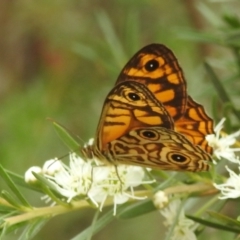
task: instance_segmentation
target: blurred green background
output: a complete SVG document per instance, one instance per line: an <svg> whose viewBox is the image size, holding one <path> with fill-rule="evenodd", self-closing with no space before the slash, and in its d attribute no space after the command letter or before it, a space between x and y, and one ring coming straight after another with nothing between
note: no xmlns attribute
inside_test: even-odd
<svg viewBox="0 0 240 240"><path fill-rule="evenodd" d="M240 1L181 1L171 0L167 1L147 0L114 0L110 1L76 0L65 1L61 0L35 1L21 0L17 1L1 0L0 5L0 112L0 138L1 144L0 151L1 163L5 168L22 175L30 167L34 165L42 166L45 160L67 154L68 150L58 137L54 130L51 122L46 118L51 118L63 125L79 138L80 143L86 142L89 138L94 136L104 98L113 86L121 69L129 58L142 47L150 43L163 43L173 50L179 60L187 78L189 92L194 98L205 105L211 115L211 96L215 94L212 85L208 80L202 64L204 60L228 55L222 48L189 40L183 33L191 29L207 32L216 31L216 25L220 24L218 17L222 12L231 11L239 11ZM92 238L98 240L107 239L136 239L143 240L148 239L155 240L164 238L164 231L160 214L156 212L132 220L124 221L116 221ZM86 210L57 217L51 220L34 239L69 239L88 226L91 222L94 210ZM40 199L40 195L33 196L23 189L30 202L37 206L45 205ZM224 74L226 70L217 64L217 70ZM17 232L5 239L16 239ZM208 9L214 12L216 16L208 15ZM221 234L222 240L225 234Z"/></svg>

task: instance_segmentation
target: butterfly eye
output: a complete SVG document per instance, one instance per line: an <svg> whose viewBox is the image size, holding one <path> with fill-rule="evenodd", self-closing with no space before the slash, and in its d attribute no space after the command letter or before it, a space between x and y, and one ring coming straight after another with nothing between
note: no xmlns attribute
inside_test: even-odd
<svg viewBox="0 0 240 240"><path fill-rule="evenodd" d="M184 156L179 154L172 154L171 157L173 161L178 162L185 162L187 159L188 158Z"/></svg>
<svg viewBox="0 0 240 240"><path fill-rule="evenodd" d="M153 59L149 61L145 64L145 68L148 72L152 72L156 70L159 66L159 62L157 60Z"/></svg>
<svg viewBox="0 0 240 240"><path fill-rule="evenodd" d="M141 98L138 94L131 92L129 94L128 92L128 97L133 101L137 101L141 99Z"/></svg>
<svg viewBox="0 0 240 240"><path fill-rule="evenodd" d="M141 134L143 137L150 139L156 139L157 135L154 131L146 130L144 131L142 131Z"/></svg>

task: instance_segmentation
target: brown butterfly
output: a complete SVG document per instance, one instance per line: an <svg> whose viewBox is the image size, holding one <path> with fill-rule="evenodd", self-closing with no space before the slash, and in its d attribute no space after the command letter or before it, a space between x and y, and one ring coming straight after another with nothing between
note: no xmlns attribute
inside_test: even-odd
<svg viewBox="0 0 240 240"><path fill-rule="evenodd" d="M173 53L167 48L160 44L152 44L145 47L135 54L123 69L118 78L116 85L108 95L105 101L100 119L94 144L85 148L84 152L90 155L96 156L103 161L115 164L130 164L166 170L170 170L203 171L208 169L207 161L212 160L207 152L211 153L211 148L206 144L205 135L213 133L213 122L206 114L202 106L193 101L186 93L186 83L184 79L182 71Z"/></svg>
<svg viewBox="0 0 240 240"><path fill-rule="evenodd" d="M187 87L183 72L173 52L165 46L161 44L150 44L138 51L129 61L125 66L119 76L116 83L117 84L124 81L134 81L142 83L151 91L158 100L162 102L164 106L174 121L175 130L187 136L192 143L200 146L209 153L212 153L212 149L207 143L205 136L214 133L213 126L213 121L205 112L203 106L195 102L187 93Z"/></svg>

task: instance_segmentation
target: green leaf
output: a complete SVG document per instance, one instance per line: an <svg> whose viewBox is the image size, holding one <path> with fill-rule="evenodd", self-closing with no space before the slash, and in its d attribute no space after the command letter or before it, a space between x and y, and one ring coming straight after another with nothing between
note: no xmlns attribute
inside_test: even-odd
<svg viewBox="0 0 240 240"><path fill-rule="evenodd" d="M13 206L4 205L4 203L0 203L0 212L1 216L0 217L0 221L3 217L2 213L3 214L8 214L10 212L11 214L13 210L14 212L16 208ZM2 202L4 198L1 198L0 201Z"/></svg>
<svg viewBox="0 0 240 240"><path fill-rule="evenodd" d="M32 173L36 178L39 182L40 185L44 187L47 187L53 190L54 191L58 192L56 186L45 178L45 177L40 174L33 172Z"/></svg>
<svg viewBox="0 0 240 240"><path fill-rule="evenodd" d="M139 41L140 38L141 40L141 28L139 18L140 20L140 12L135 8L132 9L126 13L126 15L124 19L125 21L124 36L124 41L128 51L126 51L130 54L133 52L131 51L136 51L136 49L139 49L143 46L140 46Z"/></svg>
<svg viewBox="0 0 240 240"><path fill-rule="evenodd" d="M17 187L9 176L2 166L0 164L0 173L1 177L5 180L6 183L18 199L25 207L31 207L31 206L23 196L20 192L18 187Z"/></svg>
<svg viewBox="0 0 240 240"><path fill-rule="evenodd" d="M15 199L13 199L15 198L6 191L4 189L1 193L3 199L4 199L10 204L15 207L19 209L21 208L21 204L19 204L19 202Z"/></svg>
<svg viewBox="0 0 240 240"><path fill-rule="evenodd" d="M214 86L218 93L218 95L224 103L231 103L231 104L233 108L233 112L238 119L240 120L240 114L234 107L230 98L224 88L221 82L208 63L204 62L206 63L204 64L207 71Z"/></svg>
<svg viewBox="0 0 240 240"><path fill-rule="evenodd" d="M43 218L45 219L41 218L40 218L33 220L29 221L27 226L25 228L21 235L18 239L19 240L21 240L32 239L42 228L49 220L50 219Z"/></svg>
<svg viewBox="0 0 240 240"><path fill-rule="evenodd" d="M235 226L240 228L240 222L227 216L220 213L211 211L207 211L207 212L210 216L223 223L229 225L233 226L231 227Z"/></svg>
<svg viewBox="0 0 240 240"><path fill-rule="evenodd" d="M72 50L76 53L80 55L80 56L92 61L95 62L101 57L99 56L98 55L98 54L96 50L95 50L91 47L82 43L78 42L74 44L73 43Z"/></svg>
<svg viewBox="0 0 240 240"><path fill-rule="evenodd" d="M224 20L230 27L238 29L240 28L240 22L238 18L236 16L232 15L224 15L223 18Z"/></svg>
<svg viewBox="0 0 240 240"><path fill-rule="evenodd" d="M200 218L194 216L186 215L187 218L188 216L188 218L193 220L194 221L204 225L210 227L222 230L238 233L240 232L240 228L236 228L229 226L224 225L214 222Z"/></svg>
<svg viewBox="0 0 240 240"><path fill-rule="evenodd" d="M152 200L148 199L146 200L140 201L134 204L128 205L130 204L125 205L125 209L124 207L120 212L118 209L117 216L118 218L123 219L127 219L137 217L156 210L156 208L153 203Z"/></svg>
<svg viewBox="0 0 240 240"><path fill-rule="evenodd" d="M231 102L231 100L224 88L221 82L217 76L214 72L210 65L206 62L205 61L204 65L208 74L209 74L210 78L210 79L212 82L217 91L219 96L222 100L224 103L229 102Z"/></svg>
<svg viewBox="0 0 240 240"><path fill-rule="evenodd" d="M3 235L4 236L10 233L20 229L21 228L27 225L28 223L28 221L23 221L25 222L20 222L20 223L9 226L6 225L2 226L1 227L0 233L1 231L0 239L3 239Z"/></svg>
<svg viewBox="0 0 240 240"><path fill-rule="evenodd" d="M115 32L114 28L110 19L106 12L103 10L101 10L96 13L97 20L106 40L107 41L113 55L118 66L122 68L123 63L125 62L127 58L125 54L121 43Z"/></svg>
<svg viewBox="0 0 240 240"><path fill-rule="evenodd" d="M215 107L218 106L219 100L217 96L215 95L213 95L211 105L213 119L217 121L215 122L219 122L219 118L220 120L221 116L219 116L219 112L218 108Z"/></svg>
<svg viewBox="0 0 240 240"><path fill-rule="evenodd" d="M54 127L57 133L61 139L67 146L68 148L69 146L70 150L74 152L79 149L79 145L66 129L62 126L55 122L53 122Z"/></svg>
<svg viewBox="0 0 240 240"><path fill-rule="evenodd" d="M40 185L41 185L43 192L44 192L49 196L56 202L61 205L65 207L70 207L71 205L60 199L64 197L58 192L59 191L55 188L57 187L40 174L33 172L33 174L38 180Z"/></svg>
<svg viewBox="0 0 240 240"><path fill-rule="evenodd" d="M95 222L93 226L90 226L83 231L79 234L70 240L85 240L89 239L89 236L91 236L95 234L105 227L108 224L114 219L113 213L113 209L112 209L104 215ZM117 209L119 210L122 208L120 207Z"/></svg>
<svg viewBox="0 0 240 240"><path fill-rule="evenodd" d="M2 230L4 227L5 223L5 219L9 218L10 217L15 216L20 213L18 212L20 211L10 210L11 211L6 214L2 215L1 214L0 221L0 229Z"/></svg>
<svg viewBox="0 0 240 240"><path fill-rule="evenodd" d="M215 45L223 45L224 43L224 39L223 34L218 34L220 33L213 35L215 34L209 33L200 33L196 31L192 30L181 29L181 31L179 31L179 27L175 32L177 36L181 39L192 40L190 41L205 43L211 43Z"/></svg>
<svg viewBox="0 0 240 240"><path fill-rule="evenodd" d="M238 70L237 74L238 72L237 78L237 80L240 74L240 54L239 47L232 47L232 51L235 59L236 66ZM238 41L239 43L239 39L238 37ZM240 36L240 31L239 34Z"/></svg>
<svg viewBox="0 0 240 240"><path fill-rule="evenodd" d="M223 104L222 113L222 115L226 117L227 119L229 117L231 112L234 111L234 107L231 102L227 102Z"/></svg>
<svg viewBox="0 0 240 240"><path fill-rule="evenodd" d="M39 192L43 192L42 191L39 187L40 186L34 185L33 185L26 183L23 177L8 170L5 170L9 176L13 181L15 183L18 185L19 185L25 188Z"/></svg>

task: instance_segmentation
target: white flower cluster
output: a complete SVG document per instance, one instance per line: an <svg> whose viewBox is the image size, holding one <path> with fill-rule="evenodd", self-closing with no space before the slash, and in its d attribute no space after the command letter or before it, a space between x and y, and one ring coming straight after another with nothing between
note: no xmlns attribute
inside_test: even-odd
<svg viewBox="0 0 240 240"><path fill-rule="evenodd" d="M207 142L208 140L209 147L210 145L213 149L214 155L220 160L223 158L229 161L236 163L240 160L239 159L236 155L235 153L240 151L240 148L234 148L230 147L236 142L236 137L240 136L240 130L232 134L223 136L221 133L225 119L223 118L217 125L214 129L215 133L216 134L207 135L206 138Z"/></svg>
<svg viewBox="0 0 240 240"><path fill-rule="evenodd" d="M234 133L229 135L221 136L221 133L225 119L222 119L219 123L214 129L216 134L214 135L208 135L206 138L210 146L213 147L214 154L219 160L223 158L233 163L234 163L238 164L238 168L240 171L240 161L238 156L236 156L236 153L240 151L240 148L231 148L231 146L237 142L236 137L240 136L240 130ZM226 166L226 168L230 175L226 182L222 184L218 184L214 183L215 188L216 188L221 191L222 196L218 197L221 199L235 198L240 197L240 174L237 174Z"/></svg>
<svg viewBox="0 0 240 240"><path fill-rule="evenodd" d="M125 203L129 198L142 199L134 195L134 188L142 184L151 183L154 181L144 181L145 173L142 167L134 166L121 165L115 166L108 166L98 165L95 160L89 160L85 161L73 152L70 156L70 161L69 166L67 166L57 159L50 160L45 163L42 169L38 167L33 167L28 170L25 175L25 182L34 182L34 177L32 171L43 174L53 185L61 195L67 198L69 203L74 198L79 196L89 199L101 210L107 198L110 197L113 199L114 207L114 214L116 214L116 205Z"/></svg>
<svg viewBox="0 0 240 240"><path fill-rule="evenodd" d="M184 208L183 210L180 198L175 200L171 201L168 206L161 210L160 211L161 215L166 219L164 223L164 225L170 228L170 230L172 226L174 226L172 230L170 239L173 240L180 240L178 239L185 240L197 240L197 238L194 232L196 229L198 225L193 221L185 217Z"/></svg>
<svg viewBox="0 0 240 240"><path fill-rule="evenodd" d="M218 184L214 183L214 187L221 191L222 196L219 197L219 199L237 198L240 197L240 175L239 173L237 174L226 166L227 171L228 171L230 176L229 177L226 181L226 182L222 184ZM240 162L238 162L239 165L238 168L240 172Z"/></svg>

